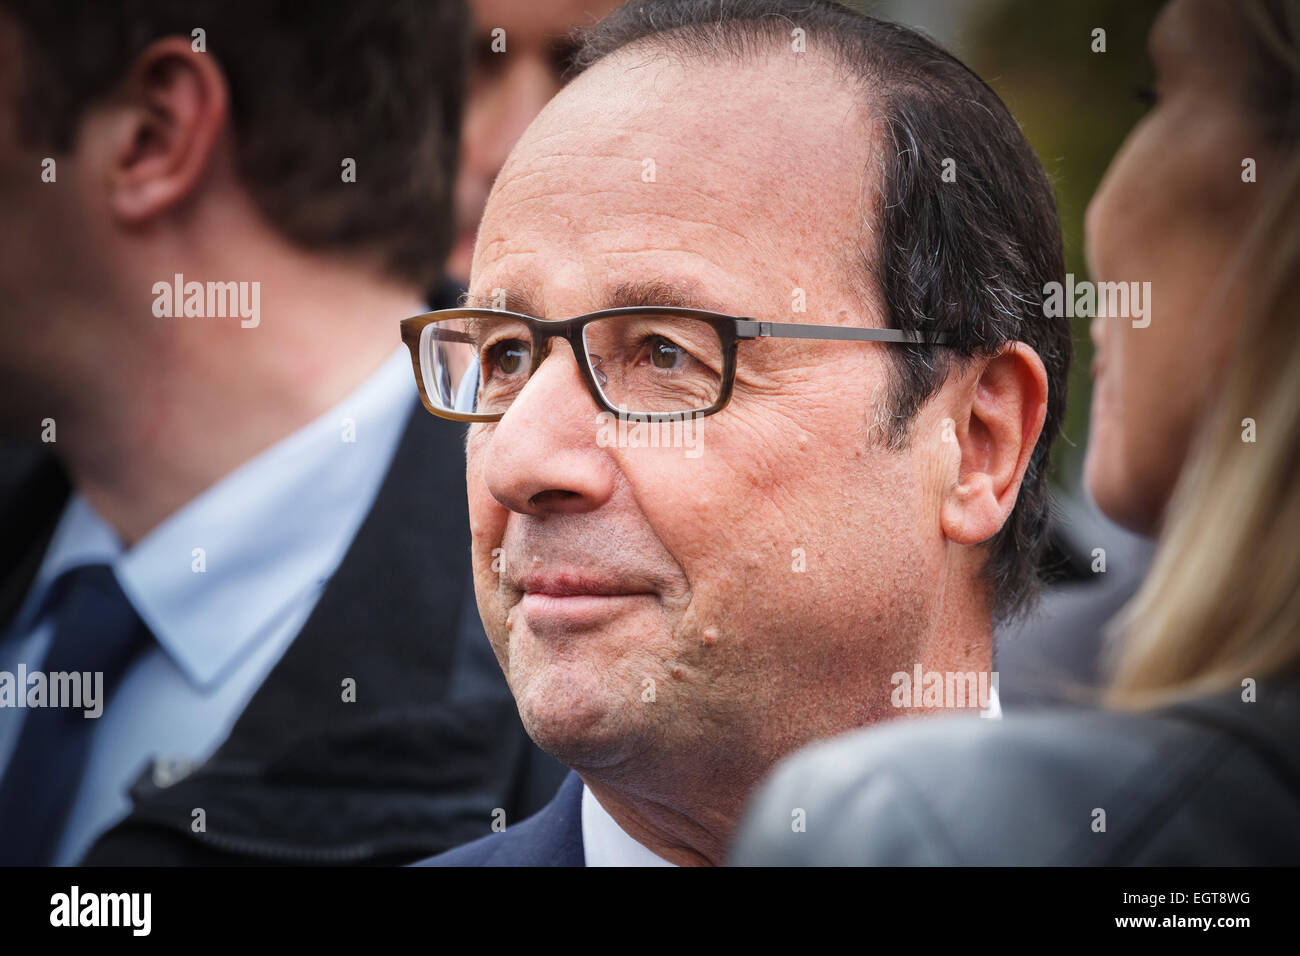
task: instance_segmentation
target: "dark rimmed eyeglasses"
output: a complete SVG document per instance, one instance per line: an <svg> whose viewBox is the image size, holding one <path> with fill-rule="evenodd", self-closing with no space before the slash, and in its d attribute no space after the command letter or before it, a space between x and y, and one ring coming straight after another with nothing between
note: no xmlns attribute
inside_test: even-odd
<svg viewBox="0 0 1300 956"><path fill-rule="evenodd" d="M608 309L566 319L549 320L498 310L462 308L438 310L402 320L401 334L410 352L422 402L429 413L463 423L499 421L549 352L551 340L562 337L570 344L589 392L599 409L620 417L659 418L715 414L727 404L734 385L738 342L761 338L794 338L927 345L946 345L945 336L899 330L769 322L690 308L646 306Z"/></svg>

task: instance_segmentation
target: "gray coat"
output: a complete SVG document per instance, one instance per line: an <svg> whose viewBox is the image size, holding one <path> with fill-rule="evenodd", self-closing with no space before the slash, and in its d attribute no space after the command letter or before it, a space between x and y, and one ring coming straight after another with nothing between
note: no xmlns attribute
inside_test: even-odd
<svg viewBox="0 0 1300 956"><path fill-rule="evenodd" d="M858 731L809 748L783 762L751 802L730 861L742 865L1210 865L1300 864L1300 688L1261 685L1256 702L1242 702L1240 691L1143 715L1073 709L1014 715L1000 721L966 717L907 720Z"/></svg>

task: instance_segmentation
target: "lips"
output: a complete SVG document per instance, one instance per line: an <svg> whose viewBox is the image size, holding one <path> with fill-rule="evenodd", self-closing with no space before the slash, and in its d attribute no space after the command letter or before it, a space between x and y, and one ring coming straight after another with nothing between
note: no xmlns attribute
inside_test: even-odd
<svg viewBox="0 0 1300 956"><path fill-rule="evenodd" d="M534 594L556 597L593 596L622 596L654 593L632 583L580 573L567 572L550 574L530 573L519 579L518 588L526 594Z"/></svg>
<svg viewBox="0 0 1300 956"><path fill-rule="evenodd" d="M608 629L622 616L643 609L646 601L657 598L657 594L638 582L578 572L544 573L533 572L521 577L517 586L523 592L518 605L530 631L540 637L555 637L576 632Z"/></svg>

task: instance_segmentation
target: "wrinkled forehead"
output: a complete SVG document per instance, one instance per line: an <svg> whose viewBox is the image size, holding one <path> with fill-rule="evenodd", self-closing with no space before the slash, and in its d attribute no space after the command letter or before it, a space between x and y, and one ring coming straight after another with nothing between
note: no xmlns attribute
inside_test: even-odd
<svg viewBox="0 0 1300 956"><path fill-rule="evenodd" d="M632 281L670 281L676 272L692 283L752 286L759 277L770 278L787 298L791 281L824 282L858 254L879 175L873 124L861 90L849 85L840 72L808 54L777 53L738 64L627 50L602 60L558 95L526 131L497 179L481 226L471 288L478 292L495 284L543 284L560 271L617 266Z"/></svg>

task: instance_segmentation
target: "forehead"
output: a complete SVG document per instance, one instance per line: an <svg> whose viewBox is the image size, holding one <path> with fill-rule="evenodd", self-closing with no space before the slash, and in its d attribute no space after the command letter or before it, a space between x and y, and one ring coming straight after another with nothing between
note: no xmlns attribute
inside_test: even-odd
<svg viewBox="0 0 1300 956"><path fill-rule="evenodd" d="M785 54L779 52L744 63L725 63L625 50L597 64L554 99L522 137L497 180L481 226L471 286L478 295L493 287L539 287L544 300L564 293L567 302L545 301L548 310L600 307L599 291L629 282L660 282L691 287L713 306L741 310L745 300L763 292L789 299L792 287L845 282L843 264L857 255L877 176L871 119L861 90L849 84L838 70L808 54Z"/></svg>

